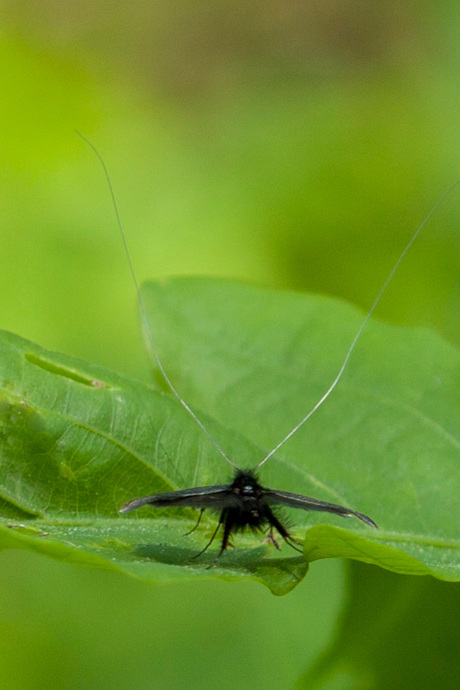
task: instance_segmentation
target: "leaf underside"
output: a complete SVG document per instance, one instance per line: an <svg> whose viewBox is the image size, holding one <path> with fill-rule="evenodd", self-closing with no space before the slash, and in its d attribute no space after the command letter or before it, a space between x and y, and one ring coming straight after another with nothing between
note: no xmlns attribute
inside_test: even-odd
<svg viewBox="0 0 460 690"><path fill-rule="evenodd" d="M72 358L50 352L6 332L0 336L0 543L3 548L24 548L81 565L117 569L144 580L158 583L192 578L252 579L266 584L276 595L288 592L302 580L310 562L320 558L344 557L372 563L397 573L428 574L449 581L460 579L460 540L457 515L460 461L459 353L428 330L396 328L373 321L365 331L338 389L306 425L264 467L259 478L264 486L308 495L361 511L377 521L379 530L331 515L295 510L283 515L297 539L304 539L304 557L284 546L280 554L259 534L235 535L232 548L212 567L219 540L201 557L193 558L208 541L216 525L216 515L206 512L197 530L186 536L198 518L194 510L155 510L145 507L123 518L117 511L127 500L152 493L228 482L230 469L179 403L167 392ZM349 305L327 298L264 290L230 281L199 278L146 285L144 297L167 371L181 393L233 461L242 468L252 467L298 422L329 387L363 316Z"/></svg>

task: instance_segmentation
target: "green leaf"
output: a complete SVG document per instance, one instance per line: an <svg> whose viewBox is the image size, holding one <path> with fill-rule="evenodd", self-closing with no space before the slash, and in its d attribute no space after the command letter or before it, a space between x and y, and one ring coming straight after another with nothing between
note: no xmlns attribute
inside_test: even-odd
<svg viewBox="0 0 460 690"><path fill-rule="evenodd" d="M373 320L367 327L336 390L310 420L268 462L261 477L263 484L346 505L372 517L380 527L378 531L335 517L297 511L291 515L298 535L306 532L305 553L308 559L342 556L373 563L398 573L431 574L446 580L460 579L460 538L457 513L460 490L460 353L428 329L394 327ZM364 316L355 307L327 297L266 290L221 279L186 278L145 286L144 296L166 368L186 400L262 448L259 460L274 447L323 395L335 377ZM230 456L240 467L252 464L243 455ZM321 521L337 527L323 525L310 528ZM227 451L225 440L217 437Z"/></svg>
<svg viewBox="0 0 460 690"><path fill-rule="evenodd" d="M216 527L215 516L206 512L200 527L185 538L197 520L195 511L142 509L122 518L117 511L128 499L152 493L229 481L229 467L176 399L168 393L63 355L57 355L5 332L0 339L0 543L3 548L27 548L82 565L118 569L151 582L196 578L251 579L262 582L277 594L286 593L302 580L312 559L340 556L363 560L401 573L430 573L447 580L459 578L459 541L454 508L458 505L458 396L456 387L459 354L428 331L398 329L373 322L367 330L338 389L309 422L262 468L262 484L336 502L370 515L379 525L379 530L331 515L292 510L289 516L296 538L305 538L305 559L285 547L279 557L260 535L236 535L234 550L229 550L214 568L206 569L216 555L213 549L194 560ZM224 280L187 279L148 285L143 295L170 377L222 447L239 467L254 467L323 394L337 372L362 317L353 307L330 299L264 290Z"/></svg>
<svg viewBox="0 0 460 690"><path fill-rule="evenodd" d="M80 565L117 569L151 582L166 582L180 579L220 577L229 580L253 579L264 583L275 593L282 594L293 588L305 575L308 567L303 558L289 554L279 558L266 557L271 550L254 536L240 540L242 548L209 570L213 555L193 560L215 528L215 519L211 514L190 537L183 536L196 522L196 512L173 510L154 515L148 508L129 518L119 516L119 507L134 496L196 485L226 481L228 470L209 442L176 400L161 392L98 367L52 352L3 331L0 336L0 547L28 549ZM256 458L256 451L248 442L224 430L203 415L209 428L224 439L228 448L239 447L249 457Z"/></svg>

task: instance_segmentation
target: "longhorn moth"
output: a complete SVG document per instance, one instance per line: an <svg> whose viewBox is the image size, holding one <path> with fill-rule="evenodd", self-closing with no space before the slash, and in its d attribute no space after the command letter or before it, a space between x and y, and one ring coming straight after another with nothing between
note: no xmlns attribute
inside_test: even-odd
<svg viewBox="0 0 460 690"><path fill-rule="evenodd" d="M121 507L120 513L128 513L148 504L156 508L187 507L200 510L197 523L188 534L197 528L205 510L210 509L219 513L217 525L211 537L202 550L192 558L200 557L210 546L221 529L222 535L219 551L209 567L217 563L229 545L232 535L247 530L267 532L268 539L276 548L280 548L275 535L275 530L285 542L298 552L302 552L301 542L297 541L276 513L276 506L282 506L310 511L326 512L344 517L355 517L370 527L377 528L376 523L369 517L353 509L299 494L264 487L259 481L258 471L309 419L328 398L341 379L356 345L399 266L432 216L445 199L460 182L456 181L438 200L412 235L396 261L355 334L334 379L317 402L283 438L262 459L254 468L241 469L229 457L175 387L164 367L157 350L155 338L148 322L145 307L129 250L112 184L105 162L91 142L79 134L95 153L102 167L106 179L129 268L136 291L150 356L157 366L169 389L224 459L233 469L233 478L229 484L194 487L137 498L129 501Z"/></svg>

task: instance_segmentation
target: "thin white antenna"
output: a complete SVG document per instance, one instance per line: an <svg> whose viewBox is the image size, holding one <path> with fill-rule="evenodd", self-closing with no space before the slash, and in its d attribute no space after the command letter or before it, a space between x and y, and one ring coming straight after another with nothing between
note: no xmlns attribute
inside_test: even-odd
<svg viewBox="0 0 460 690"><path fill-rule="evenodd" d="M460 177L439 198L413 234L404 248L378 293L372 305L363 320L350 345L340 368L336 376L324 394L310 410L294 427L258 464L254 469L258 469L282 447L310 418L328 398L339 382L347 366L352 353L353 352L362 333L367 325L382 297L404 258L428 222L439 207L460 182Z"/></svg>
<svg viewBox="0 0 460 690"><path fill-rule="evenodd" d="M220 446L208 430L188 404L181 396L173 384L165 370L159 355L154 338L147 319L146 311L140 288L134 269L119 210L111 180L106 164L96 148L87 138L77 131L76 133L92 150L98 159L102 167L107 183L111 197L116 218L116 222L120 232L131 275L136 289L141 316L143 329L146 336L146 342L149 356L157 365L166 383L171 391L222 456L235 470L237 467Z"/></svg>
<svg viewBox="0 0 460 690"><path fill-rule="evenodd" d="M401 263L433 215L445 200L460 183L459 177L438 199L413 234L402 251L378 293L372 305L363 320L351 343L335 378L322 396L310 410L268 454L255 466L254 470L258 469L282 447L310 418L328 398L336 387L343 375L352 354L362 334ZM146 342L150 359L156 363L166 383L171 391L222 456L234 469L238 469L237 465L231 460L192 409L181 396L168 376L160 358L152 332L150 328L146 314L145 306L135 272L111 180L105 162L94 145L87 138L77 131L77 135L90 147L100 162L106 179L115 213L117 225L120 232L131 275L136 289L144 333L146 334Z"/></svg>

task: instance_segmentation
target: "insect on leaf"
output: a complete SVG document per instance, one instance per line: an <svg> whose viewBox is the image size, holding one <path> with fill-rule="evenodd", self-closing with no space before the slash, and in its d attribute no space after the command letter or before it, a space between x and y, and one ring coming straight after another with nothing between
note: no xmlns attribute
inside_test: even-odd
<svg viewBox="0 0 460 690"><path fill-rule="evenodd" d="M197 530L185 537L197 521L197 511L187 508L162 511L146 507L131 516L119 517L118 508L133 497L231 481L229 468L175 399L165 393L87 363L50 352L7 333L0 338L1 452L0 477L1 543L4 548L27 548L72 562L120 570L154 583L196 578L257 579L281 595L300 582L308 567L303 556L285 548L280 555L258 535L236 535L237 543L212 569L206 569L217 553L191 558L205 546L217 524L215 515L207 510ZM398 572L428 573L447 580L457 579L460 570L457 527L459 406L457 378L460 357L456 350L428 331L396 328L372 322L345 377L324 408L259 471L264 487L302 494L355 509L375 519L380 529L371 529L357 520L287 508L282 511L296 540L304 541L307 559L343 556L372 562ZM254 467L311 401L315 401L343 352L342 345L361 317L354 309L335 300L262 290L229 281L186 279L146 288L147 308L155 310L156 321L164 324L159 345L175 359L165 358L169 371L225 450L243 467ZM177 335L188 327L186 343ZM226 302L225 314L216 306ZM238 309L240 320L230 321Z"/></svg>

